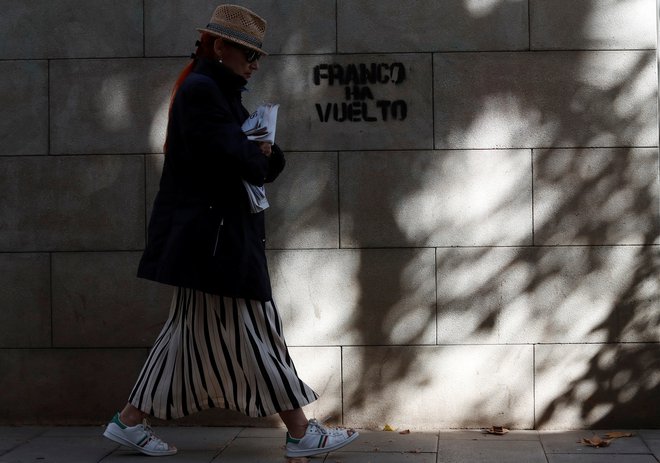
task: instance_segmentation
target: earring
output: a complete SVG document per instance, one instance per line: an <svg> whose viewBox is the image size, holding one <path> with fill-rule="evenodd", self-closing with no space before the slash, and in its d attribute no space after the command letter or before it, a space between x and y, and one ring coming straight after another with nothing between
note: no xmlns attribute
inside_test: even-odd
<svg viewBox="0 0 660 463"><path fill-rule="evenodd" d="M222 57L218 57L217 61L220 63L223 63Z"/></svg>

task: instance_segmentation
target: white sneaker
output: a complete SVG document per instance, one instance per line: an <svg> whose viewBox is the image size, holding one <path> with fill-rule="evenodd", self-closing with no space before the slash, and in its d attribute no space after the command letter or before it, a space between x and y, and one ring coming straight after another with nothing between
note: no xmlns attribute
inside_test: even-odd
<svg viewBox="0 0 660 463"><path fill-rule="evenodd" d="M359 434L355 430L340 428L328 428L322 425L317 420L313 419L308 421L308 426L305 435L299 439L292 438L287 432L286 445L286 457L303 457L316 455L330 452L345 446L357 438Z"/></svg>
<svg viewBox="0 0 660 463"><path fill-rule="evenodd" d="M107 426L103 435L113 441L131 448L150 456L167 456L177 454L177 449L173 446L171 446L156 437L147 420L143 420L143 423L130 427L123 424L119 418L118 412Z"/></svg>

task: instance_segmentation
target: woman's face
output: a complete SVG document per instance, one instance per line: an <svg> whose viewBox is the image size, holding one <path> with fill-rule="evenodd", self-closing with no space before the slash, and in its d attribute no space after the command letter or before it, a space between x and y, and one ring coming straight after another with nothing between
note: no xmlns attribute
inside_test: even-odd
<svg viewBox="0 0 660 463"><path fill-rule="evenodd" d="M214 50L219 59L221 59L224 65L226 66L236 74L246 79L250 79L253 73L259 69L259 65L258 54L255 55L250 49L221 39L216 39L214 46ZM251 63L248 59L253 60Z"/></svg>

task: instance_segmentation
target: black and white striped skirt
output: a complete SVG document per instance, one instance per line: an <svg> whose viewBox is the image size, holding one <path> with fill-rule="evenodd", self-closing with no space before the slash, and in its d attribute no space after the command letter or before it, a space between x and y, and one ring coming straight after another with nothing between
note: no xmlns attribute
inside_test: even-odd
<svg viewBox="0 0 660 463"><path fill-rule="evenodd" d="M176 419L205 409L218 407L230 409L255 417L266 416L304 406L318 398L315 392L298 377L283 336L281 320L274 303L218 296L191 289L176 288L168 318L149 355L129 398L131 404L144 412L161 419Z"/></svg>

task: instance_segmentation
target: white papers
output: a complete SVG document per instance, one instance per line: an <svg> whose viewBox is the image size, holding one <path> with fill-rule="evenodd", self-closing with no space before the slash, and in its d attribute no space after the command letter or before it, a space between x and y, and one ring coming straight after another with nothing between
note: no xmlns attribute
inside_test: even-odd
<svg viewBox="0 0 660 463"><path fill-rule="evenodd" d="M254 113L246 120L242 126L243 131L251 141L274 143L279 104L269 104L261 104ZM269 207L264 187L253 185L244 180L243 181L250 203L250 209L252 213L257 213L262 211Z"/></svg>
<svg viewBox="0 0 660 463"><path fill-rule="evenodd" d="M252 213L257 213L263 211L269 207L269 203L266 196L265 189L263 186L256 186L251 184L244 180L243 181L250 203L250 209Z"/></svg>
<svg viewBox="0 0 660 463"><path fill-rule="evenodd" d="M276 128L279 104L274 104L269 103L260 105L254 113L246 120L242 126L242 130L247 136L249 140L263 142L274 143Z"/></svg>

